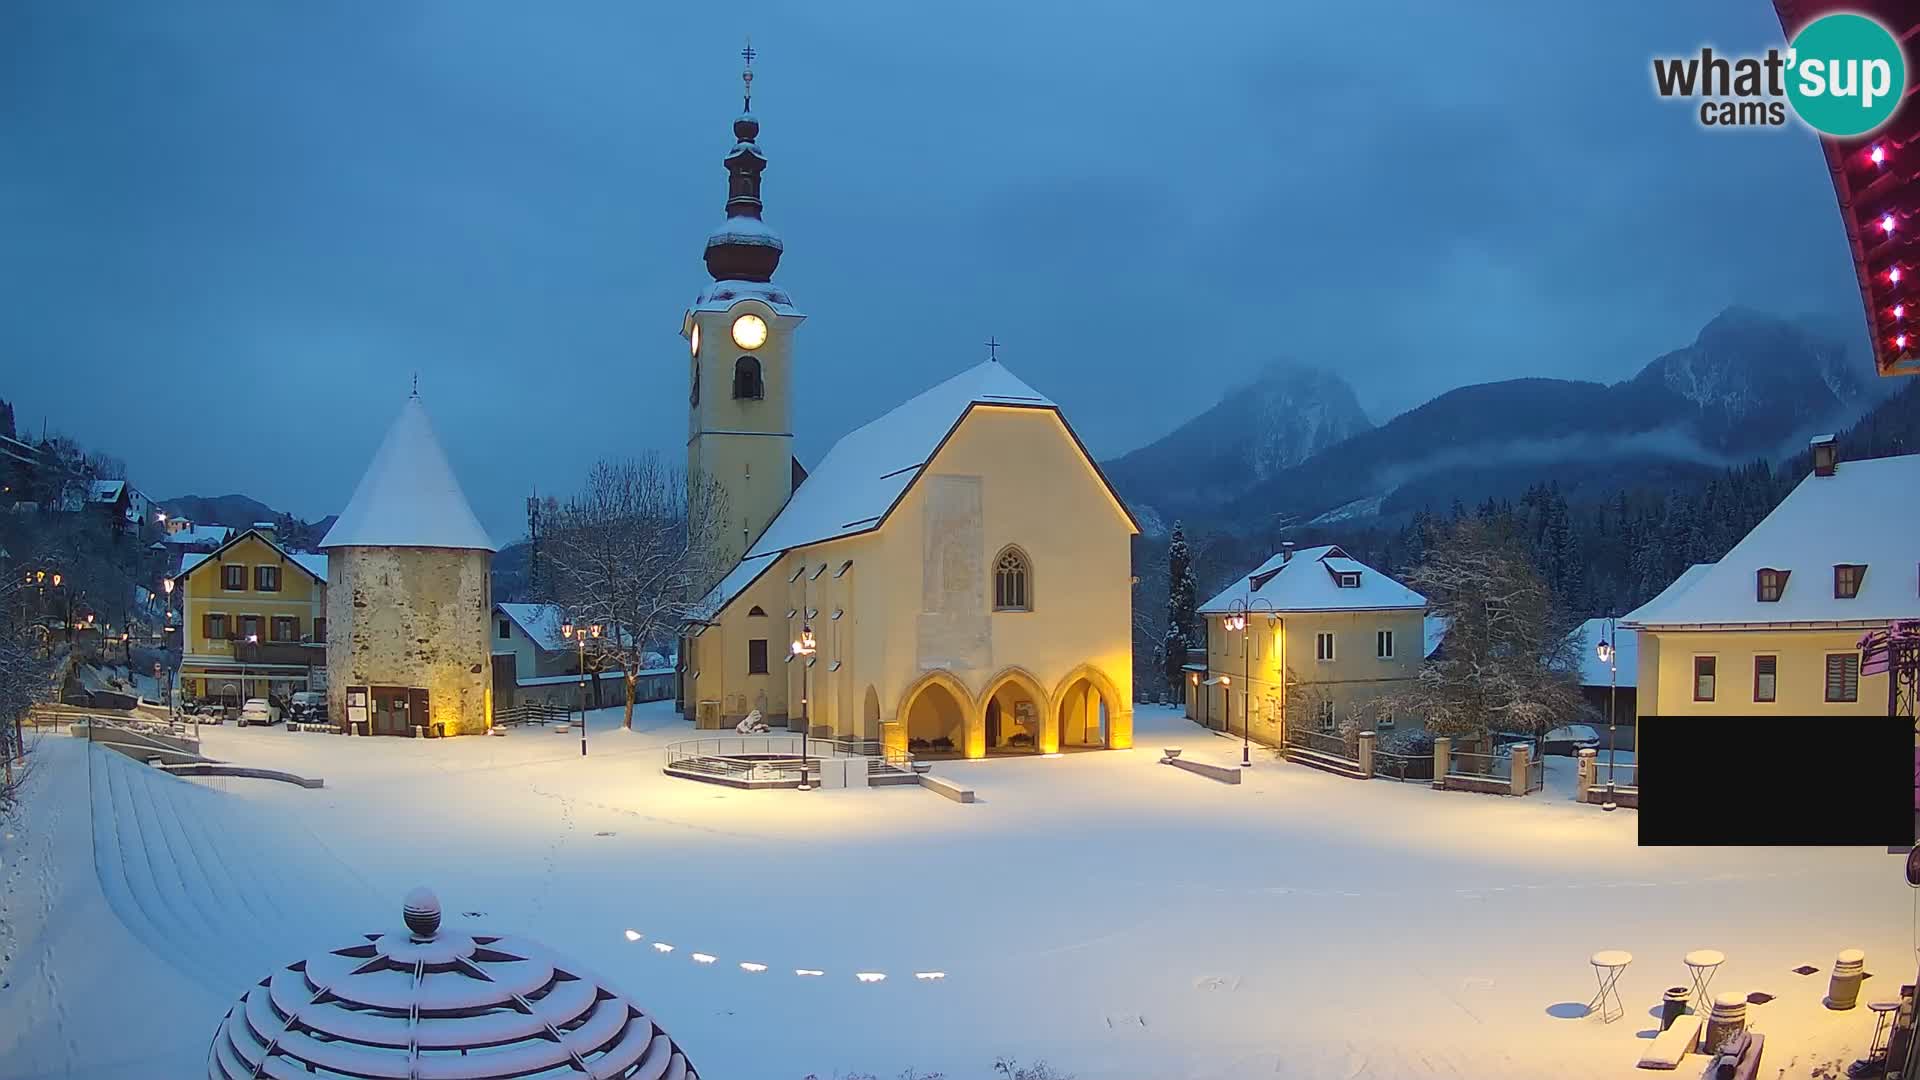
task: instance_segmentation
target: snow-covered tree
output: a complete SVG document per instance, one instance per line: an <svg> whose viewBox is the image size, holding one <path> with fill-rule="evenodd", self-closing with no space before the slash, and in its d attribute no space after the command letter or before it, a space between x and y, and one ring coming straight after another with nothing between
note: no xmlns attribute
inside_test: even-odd
<svg viewBox="0 0 1920 1080"><path fill-rule="evenodd" d="M1176 521L1171 534L1168 551L1168 591L1166 627L1158 650L1169 689L1179 692L1188 650L1193 646L1196 622L1197 590L1192 565L1192 558L1182 522Z"/></svg>
<svg viewBox="0 0 1920 1080"><path fill-rule="evenodd" d="M1566 722L1578 712L1579 696L1572 673L1576 659L1568 635L1570 623L1539 574L1530 566L1525 547L1490 524L1471 519L1450 526L1435 538L1425 561L1410 573L1408 584L1429 599L1429 613L1449 620L1445 649L1423 666L1417 679L1393 704L1398 711L1423 718L1429 729L1439 735L1479 735L1490 731L1540 733Z"/></svg>
<svg viewBox="0 0 1920 1080"><path fill-rule="evenodd" d="M620 669L626 678L624 726L630 729L639 673L648 666L647 654L664 646L695 613L701 587L727 568L719 566L719 529L724 518L722 490L708 478L689 478L650 453L640 458L598 462L590 472L582 492L544 516L543 573L535 600L551 605L578 627L601 626L601 636L587 640L586 657L590 670Z"/></svg>

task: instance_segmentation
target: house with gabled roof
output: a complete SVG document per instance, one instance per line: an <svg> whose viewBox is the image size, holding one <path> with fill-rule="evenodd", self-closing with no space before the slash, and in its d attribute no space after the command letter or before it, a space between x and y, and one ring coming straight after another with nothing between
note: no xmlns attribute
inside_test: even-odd
<svg viewBox="0 0 1920 1080"><path fill-rule="evenodd" d="M1425 657L1441 646L1445 625L1428 626L1425 597L1385 573L1355 559L1336 544L1299 549L1290 545L1239 577L1197 609L1207 628L1205 670L1188 670L1186 714L1198 723L1266 745L1310 744L1315 736L1333 736L1347 720L1365 715L1368 727L1389 731L1415 721L1368 707L1414 680ZM1289 701L1308 714L1289 716Z"/></svg>
<svg viewBox="0 0 1920 1080"><path fill-rule="evenodd" d="M283 700L293 692L317 689L324 680L326 664L328 559L323 555L294 552L281 545L271 530L251 529L237 533L210 552L186 552L172 582L181 607L179 689L186 700L220 701L236 705L256 696Z"/></svg>
<svg viewBox="0 0 1920 1080"><path fill-rule="evenodd" d="M1664 591L1620 620L1621 626L1638 632L1637 715L1739 716L1772 713L1789 716L1886 714L1889 710L1887 675L1862 672L1861 637L1903 619L1920 618L1920 499L1920 454L1841 462L1832 436L1813 440L1813 469L1776 508L1717 562L1693 566Z"/></svg>

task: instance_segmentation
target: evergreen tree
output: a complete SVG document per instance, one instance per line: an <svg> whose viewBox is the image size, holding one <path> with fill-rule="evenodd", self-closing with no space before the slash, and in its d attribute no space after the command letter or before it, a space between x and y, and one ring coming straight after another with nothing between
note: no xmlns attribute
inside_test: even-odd
<svg viewBox="0 0 1920 1080"><path fill-rule="evenodd" d="M1197 590L1191 563L1191 554L1182 523L1176 520L1169 540L1168 557L1168 593L1167 624L1159 650L1168 687L1178 693L1188 650L1193 645L1196 622Z"/></svg>

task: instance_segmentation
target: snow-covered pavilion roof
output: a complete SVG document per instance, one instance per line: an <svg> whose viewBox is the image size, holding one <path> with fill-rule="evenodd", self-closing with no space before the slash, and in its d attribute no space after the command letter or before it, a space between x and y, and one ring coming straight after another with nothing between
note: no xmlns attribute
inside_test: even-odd
<svg viewBox="0 0 1920 1080"><path fill-rule="evenodd" d="M699 608L710 619L787 550L877 529L969 412L976 406L1008 406L1052 410L1078 443L1057 404L1030 387L997 361L988 360L959 373L842 437L816 466L741 561L704 599ZM1107 489L1136 531L1139 526L1109 483ZM1087 460L1106 483L1090 455Z"/></svg>
<svg viewBox="0 0 1920 1080"><path fill-rule="evenodd" d="M408 895L403 915L405 925L279 968L251 988L225 1016L208 1050L208 1080L296 1076L426 1078L477 1080L648 1077L697 1080L697 1073L680 1048L641 1007L531 940L443 930L439 902L429 890L417 889Z"/></svg>
<svg viewBox="0 0 1920 1080"><path fill-rule="evenodd" d="M1774 510L1717 562L1693 567L1665 591L1621 620L1637 627L1682 629L1699 626L1865 624L1920 617L1920 501L1911 496L1920 489L1920 454L1838 463L1832 476L1807 475ZM1856 597L1835 597L1834 566L1852 564L1866 567ZM1756 575L1764 568L1790 573L1778 601L1759 600Z"/></svg>
<svg viewBox="0 0 1920 1080"><path fill-rule="evenodd" d="M1240 577L1198 609L1200 614L1225 614L1238 603L1263 611L1269 604L1277 612L1415 609L1425 609L1427 599L1390 576L1352 558L1339 547L1330 545L1297 550L1289 560L1284 552L1273 555L1250 574ZM1335 573L1358 573L1361 581L1357 587L1340 587Z"/></svg>
<svg viewBox="0 0 1920 1080"><path fill-rule="evenodd" d="M426 412L417 395L409 398L381 443L352 498L318 547L427 547L494 551L498 550L476 518L435 435Z"/></svg>

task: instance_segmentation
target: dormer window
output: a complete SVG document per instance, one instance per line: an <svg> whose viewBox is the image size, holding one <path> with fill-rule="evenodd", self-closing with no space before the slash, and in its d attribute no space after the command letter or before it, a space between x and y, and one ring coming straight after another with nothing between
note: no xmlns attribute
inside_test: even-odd
<svg viewBox="0 0 1920 1080"><path fill-rule="evenodd" d="M1359 588L1361 574L1355 573L1342 572L1336 574L1336 582L1338 588Z"/></svg>
<svg viewBox="0 0 1920 1080"><path fill-rule="evenodd" d="M1791 571L1780 569L1764 568L1757 571L1756 578L1756 597L1759 602L1779 602L1784 592Z"/></svg>
<svg viewBox="0 0 1920 1080"><path fill-rule="evenodd" d="M1276 569L1253 575L1249 579L1250 591L1257 592L1276 576L1280 571Z"/></svg>
<svg viewBox="0 0 1920 1080"><path fill-rule="evenodd" d="M1833 569L1834 575L1834 598L1839 599L1849 599L1856 598L1864 578L1866 568L1865 564L1836 564Z"/></svg>

